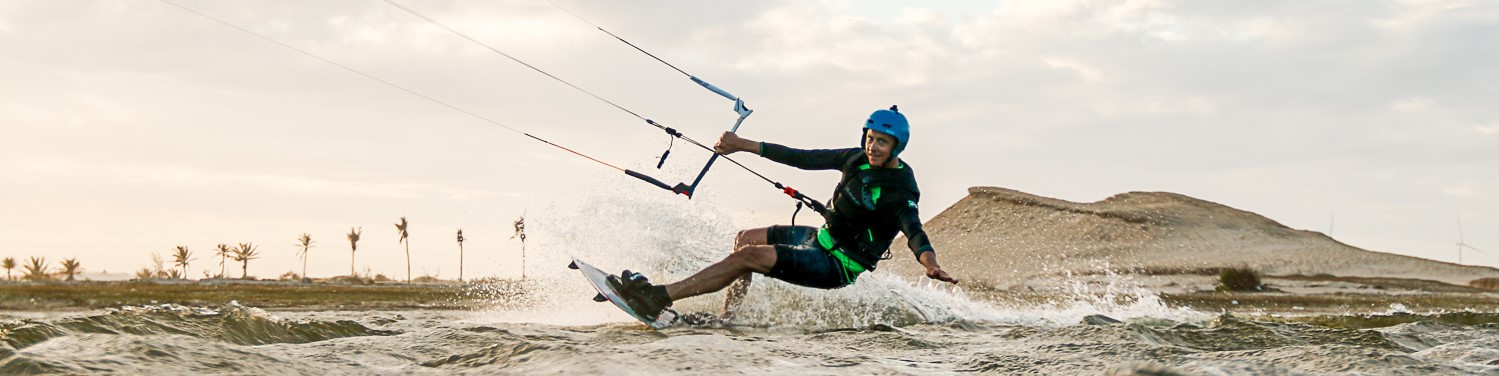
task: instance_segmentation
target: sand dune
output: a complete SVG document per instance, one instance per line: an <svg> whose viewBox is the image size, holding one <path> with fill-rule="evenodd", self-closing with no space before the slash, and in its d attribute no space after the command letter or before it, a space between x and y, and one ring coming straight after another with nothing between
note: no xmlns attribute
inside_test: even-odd
<svg viewBox="0 0 1499 376"><path fill-rule="evenodd" d="M1093 273L1108 269L1129 273L1168 274L1222 267L1247 266L1268 275L1323 274L1348 277L1377 277L1423 279L1463 285L1477 278L1499 277L1499 269L1462 265L1360 249L1339 242L1319 232L1292 229L1257 214L1178 194L1162 192L1133 192L1120 194L1095 203L1074 203L996 187L970 187L969 195L927 222L925 228L938 249L944 267L971 281L1001 288L1012 287L1029 279L1051 277L1068 273ZM882 263L882 270L916 276L920 266L906 260ZM904 251L904 239L896 240L897 251ZM903 252L896 252L897 257L910 258Z"/></svg>

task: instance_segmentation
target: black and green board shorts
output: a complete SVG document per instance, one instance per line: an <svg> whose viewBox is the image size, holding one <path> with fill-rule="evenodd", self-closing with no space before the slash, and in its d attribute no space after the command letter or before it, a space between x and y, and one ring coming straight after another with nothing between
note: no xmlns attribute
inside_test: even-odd
<svg viewBox="0 0 1499 376"><path fill-rule="evenodd" d="M783 226L778 225L769 227L767 235L768 243L776 249L777 260L775 264L766 276L801 286L824 289L837 289L852 284L862 270L851 270L845 266L845 261L835 256L833 252L824 248L818 241L818 228L806 226Z"/></svg>

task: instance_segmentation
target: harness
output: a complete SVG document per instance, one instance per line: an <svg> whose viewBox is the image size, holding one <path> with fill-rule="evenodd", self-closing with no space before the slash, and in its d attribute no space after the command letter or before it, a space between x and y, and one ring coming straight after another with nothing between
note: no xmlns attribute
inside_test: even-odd
<svg viewBox="0 0 1499 376"><path fill-rule="evenodd" d="M859 163L865 156L859 155L849 159L848 166L857 165L846 172L832 200L834 207L826 216L829 221L817 229L816 240L819 246L830 253L842 266L840 271L846 283L853 283L859 274L871 270L849 255L830 229L839 205L851 203L863 210L872 213L879 209L880 199L885 192L884 187L912 187L908 182L910 175L903 170L907 167L902 163L893 169L885 169L875 168L867 163ZM877 243L871 228L864 228L865 232L854 236L862 236L870 243ZM878 259L883 260L890 259L892 255L887 246L885 253ZM907 189L892 190L901 197ZM857 210L853 208L841 208L845 210Z"/></svg>

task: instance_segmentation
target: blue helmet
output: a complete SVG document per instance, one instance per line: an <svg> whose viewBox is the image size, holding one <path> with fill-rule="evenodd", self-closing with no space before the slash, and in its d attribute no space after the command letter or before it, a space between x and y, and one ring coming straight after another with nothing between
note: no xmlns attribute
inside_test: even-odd
<svg viewBox="0 0 1499 376"><path fill-rule="evenodd" d="M889 110L882 109L876 111L870 115L862 129L872 130L889 135L895 138L897 142L891 153L891 158L894 158L900 154L907 145L909 141L909 124L905 116L898 112L897 106L891 106ZM861 149L865 146L865 140L864 133L861 129L860 143Z"/></svg>

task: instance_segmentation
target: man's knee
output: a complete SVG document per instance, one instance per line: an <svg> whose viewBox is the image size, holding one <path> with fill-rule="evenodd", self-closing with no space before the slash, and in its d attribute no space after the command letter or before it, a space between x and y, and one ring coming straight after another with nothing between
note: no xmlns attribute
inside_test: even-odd
<svg viewBox="0 0 1499 376"><path fill-rule="evenodd" d="M768 228L759 228L755 229L740 230L737 234L735 240L735 252L745 246L754 245L761 245L768 244Z"/></svg>
<svg viewBox="0 0 1499 376"><path fill-rule="evenodd" d="M767 272L775 265L777 254L775 247L770 245L747 245L737 249L729 258L734 259L741 265L752 271L763 273Z"/></svg>
<svg viewBox="0 0 1499 376"><path fill-rule="evenodd" d="M748 234L751 230L742 230L737 233L734 243L735 247L734 251L737 252L741 250L746 245L749 238Z"/></svg>

